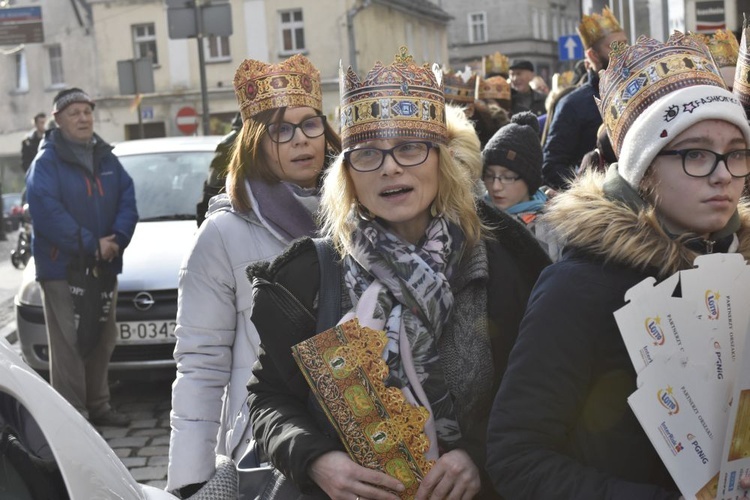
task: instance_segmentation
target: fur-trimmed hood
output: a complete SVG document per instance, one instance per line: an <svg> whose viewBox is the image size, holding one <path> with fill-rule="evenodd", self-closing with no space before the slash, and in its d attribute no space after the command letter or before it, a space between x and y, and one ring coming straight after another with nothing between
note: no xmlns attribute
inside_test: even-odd
<svg viewBox="0 0 750 500"><path fill-rule="evenodd" d="M616 165L607 174L588 172L577 179L570 189L554 197L550 202L544 218L564 247L602 261L624 265L640 270L653 269L660 278L669 276L680 270L692 268L694 259L700 254L684 244L691 236L675 238L669 235L662 226L653 207L641 201L634 203L632 198L613 196L608 188L612 182L612 176L616 174ZM750 201L742 200L738 207L739 228L736 232L739 245L736 251L749 259L750 255Z"/></svg>

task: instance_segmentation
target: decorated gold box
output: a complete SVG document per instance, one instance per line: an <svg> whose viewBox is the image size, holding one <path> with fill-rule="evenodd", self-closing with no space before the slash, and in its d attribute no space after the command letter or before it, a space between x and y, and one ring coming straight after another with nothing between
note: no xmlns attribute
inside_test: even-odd
<svg viewBox="0 0 750 500"><path fill-rule="evenodd" d="M355 318L295 345L292 349L295 360L328 418L338 433L352 459L362 466L384 472L404 483L405 489L400 496L405 499L414 497L421 481L434 463L424 458L430 442L422 430L429 416L427 409L409 404L399 389L385 386L384 381L389 369L381 356L387 340L385 333L361 326Z"/></svg>

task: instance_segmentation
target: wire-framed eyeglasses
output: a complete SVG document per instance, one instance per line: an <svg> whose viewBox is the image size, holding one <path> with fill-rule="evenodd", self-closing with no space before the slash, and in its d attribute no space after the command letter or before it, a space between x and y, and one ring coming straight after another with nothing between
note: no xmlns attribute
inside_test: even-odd
<svg viewBox="0 0 750 500"><path fill-rule="evenodd" d="M308 118L296 124L284 121L277 123L271 123L266 126L266 130L270 139L274 142L279 143L285 143L291 141L298 127L306 137L311 139L319 137L325 132L325 127L326 117L322 115L317 115Z"/></svg>
<svg viewBox="0 0 750 500"><path fill-rule="evenodd" d="M510 185L514 183L521 178L519 176L515 176L495 175L487 171L482 177L484 183L488 185L494 184L495 180L500 181L501 184L506 185Z"/></svg>
<svg viewBox="0 0 750 500"><path fill-rule="evenodd" d="M438 147L434 143L427 141L408 141L400 144L389 149L384 149L372 147L361 148L348 151L344 153L344 158L353 169L362 172L369 172L379 169L388 155L392 156L396 163L402 167L411 167L419 165L425 162L429 155L431 148Z"/></svg>
<svg viewBox="0 0 750 500"><path fill-rule="evenodd" d="M688 175L692 177L706 177L712 174L716 169L720 161L723 161L731 176L737 178L743 178L750 175L750 149L741 149L732 151L722 154L709 150L703 149L681 149L679 150L664 150L657 153L657 156L672 156L676 155L681 157L683 170Z"/></svg>

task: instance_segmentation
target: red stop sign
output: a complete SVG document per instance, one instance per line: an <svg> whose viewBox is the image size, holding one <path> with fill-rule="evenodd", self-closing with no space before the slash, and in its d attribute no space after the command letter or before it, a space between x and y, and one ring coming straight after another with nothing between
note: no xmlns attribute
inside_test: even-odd
<svg viewBox="0 0 750 500"><path fill-rule="evenodd" d="M198 127L199 121L197 112L194 107L186 106L179 109L176 115L176 125L181 132L186 135L191 135L195 133Z"/></svg>

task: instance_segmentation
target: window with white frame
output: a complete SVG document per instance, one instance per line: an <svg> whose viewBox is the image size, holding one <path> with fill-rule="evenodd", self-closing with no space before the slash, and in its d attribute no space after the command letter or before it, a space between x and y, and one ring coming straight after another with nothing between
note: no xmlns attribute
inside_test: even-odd
<svg viewBox="0 0 750 500"><path fill-rule="evenodd" d="M29 90L28 72L25 52L21 50L15 53L16 71L16 76L15 81L16 91L25 92Z"/></svg>
<svg viewBox="0 0 750 500"><path fill-rule="evenodd" d="M548 18L548 10L540 10L540 22L542 30L541 38L545 40L549 39Z"/></svg>
<svg viewBox="0 0 750 500"><path fill-rule="evenodd" d="M486 12L475 12L468 14L469 32L469 43L483 43L487 41L487 29Z"/></svg>
<svg viewBox="0 0 750 500"><path fill-rule="evenodd" d="M538 8L531 8L532 26L532 37L535 39L540 39L541 37L540 14Z"/></svg>
<svg viewBox="0 0 750 500"><path fill-rule="evenodd" d="M279 11L280 17L281 51L284 53L293 53L300 52L305 50L305 41L303 15L302 9L297 10L283 11Z"/></svg>
<svg viewBox="0 0 750 500"><path fill-rule="evenodd" d="M228 36L219 36L209 35L204 38L204 45L207 62L218 62L231 60L231 55L230 51L229 38Z"/></svg>
<svg viewBox="0 0 750 500"><path fill-rule="evenodd" d="M150 57L152 61L152 64L156 65L159 63L157 50L155 30L155 26L152 22L147 24L132 25L132 34L135 58L141 58Z"/></svg>
<svg viewBox="0 0 750 500"><path fill-rule="evenodd" d="M64 86L65 82L64 79L62 57L62 50L59 44L49 45L47 49L49 61L50 75L50 85L53 87L57 87Z"/></svg>

